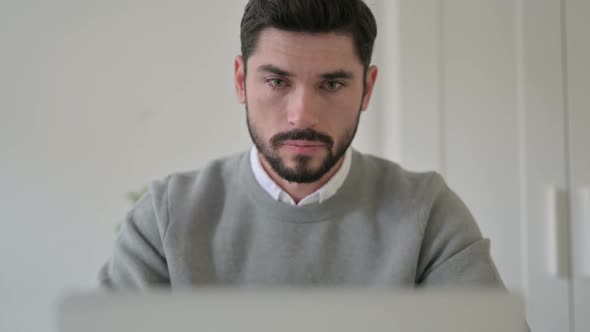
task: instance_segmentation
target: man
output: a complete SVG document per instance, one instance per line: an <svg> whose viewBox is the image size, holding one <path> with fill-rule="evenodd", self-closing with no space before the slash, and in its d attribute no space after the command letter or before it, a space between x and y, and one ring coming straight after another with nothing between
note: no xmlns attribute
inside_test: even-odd
<svg viewBox="0 0 590 332"><path fill-rule="evenodd" d="M181 286L200 285L362 285L405 287L428 286L503 286L489 253L489 241L482 237L474 220L462 202L436 173L419 174L406 171L394 163L361 153L350 148L362 113L368 107L377 77L377 67L369 65L377 31L374 16L361 0L252 0L247 4L241 24L242 55L235 58L235 84L238 100L245 105L248 128L254 145L249 152L214 161L197 171L175 174L156 182L129 213L117 240L113 256L100 272L102 285L119 288L144 288L157 285Z"/></svg>

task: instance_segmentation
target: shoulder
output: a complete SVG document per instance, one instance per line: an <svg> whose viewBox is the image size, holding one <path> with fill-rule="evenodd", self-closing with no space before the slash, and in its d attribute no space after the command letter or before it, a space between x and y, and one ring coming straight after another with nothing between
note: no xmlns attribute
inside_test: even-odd
<svg viewBox="0 0 590 332"><path fill-rule="evenodd" d="M209 161L199 169L172 173L159 180L153 181L150 187L150 192L157 197L164 197L169 201L177 202L193 198L202 194L213 195L233 185L237 185L236 181L239 177L239 169L247 164L248 152L241 152L235 154Z"/></svg>
<svg viewBox="0 0 590 332"><path fill-rule="evenodd" d="M438 173L433 171L423 172L416 172L404 168L397 163L386 159L368 154L363 154L356 152L355 156L357 163L362 165L362 171L363 183L367 184L374 190L378 190L382 196L395 197L413 201L419 201L423 204L431 205L438 195L445 191L447 187L443 177Z"/></svg>
<svg viewBox="0 0 590 332"><path fill-rule="evenodd" d="M438 173L433 171L425 172L416 172L408 170L396 163L385 159L369 155L362 155L358 155L362 169L363 195L391 214L397 216L396 223L407 221L418 227L418 231L423 234L428 230L432 230L432 235L443 228L449 232L456 231L468 224L471 230L474 223L469 211L460 198L449 187L442 176ZM473 229L473 234L477 234L477 230Z"/></svg>

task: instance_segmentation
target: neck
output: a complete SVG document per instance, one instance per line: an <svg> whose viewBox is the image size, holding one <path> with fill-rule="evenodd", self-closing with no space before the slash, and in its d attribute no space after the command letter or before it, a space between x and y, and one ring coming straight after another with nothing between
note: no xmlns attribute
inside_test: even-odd
<svg viewBox="0 0 590 332"><path fill-rule="evenodd" d="M342 165L345 157L344 154L337 163L322 178L315 182L309 183L300 183L290 182L281 177L275 172L262 155L258 152L258 156L264 169L274 182L283 190L291 196L295 203L299 203L302 199L316 191L327 183L336 173Z"/></svg>

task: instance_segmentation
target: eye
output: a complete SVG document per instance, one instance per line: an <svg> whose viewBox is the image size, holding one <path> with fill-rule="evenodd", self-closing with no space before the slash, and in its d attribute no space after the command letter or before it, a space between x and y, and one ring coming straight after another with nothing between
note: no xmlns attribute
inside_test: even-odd
<svg viewBox="0 0 590 332"><path fill-rule="evenodd" d="M322 87L327 90L330 91L335 91L339 89L344 86L344 83L343 83L339 81L327 81L323 83Z"/></svg>
<svg viewBox="0 0 590 332"><path fill-rule="evenodd" d="M267 83L271 85L271 87L276 88L283 88L287 86L287 81L283 79L277 78L270 78L266 80Z"/></svg>

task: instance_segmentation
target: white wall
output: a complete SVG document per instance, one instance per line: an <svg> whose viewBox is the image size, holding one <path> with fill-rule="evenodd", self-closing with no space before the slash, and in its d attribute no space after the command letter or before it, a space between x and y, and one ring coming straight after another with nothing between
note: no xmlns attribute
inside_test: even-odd
<svg viewBox="0 0 590 332"><path fill-rule="evenodd" d="M492 255L507 286L524 297L530 326L535 331L588 331L589 282L576 273L585 254L580 243L586 243L581 210L580 188L587 186L589 113L588 108L588 37L589 8L587 0L408 0L400 2L400 96L401 162L412 169L438 169L450 185L465 201L474 215L484 235L492 240ZM560 207L561 215L551 215L548 193L552 188L570 196L571 209ZM556 274L553 265L561 267Z"/></svg>
<svg viewBox="0 0 590 332"><path fill-rule="evenodd" d="M422 170L435 169L443 174L450 186L466 203L475 217L484 236L491 239L492 255L507 286L512 290L523 290L523 273L521 255L521 230L519 197L519 155L518 80L516 42L516 0L457 0L445 2L438 0L401 1L400 43L401 73L401 163L408 168Z"/></svg>
<svg viewBox="0 0 590 332"><path fill-rule="evenodd" d="M49 331L54 323L51 306L58 295L69 289L96 287L96 272L109 255L115 235L114 229L129 207L125 194L173 171L197 168L207 160L247 148L250 144L243 107L237 103L233 89L233 58L239 51L239 23L245 1L50 1L8 1L0 2L0 200L0 251L2 266L0 277L0 331ZM364 151L380 153L382 146L379 137L383 130L383 113L373 109L363 115L355 146ZM381 91L374 96L377 104Z"/></svg>
<svg viewBox="0 0 590 332"><path fill-rule="evenodd" d="M0 218L3 230L0 234L0 252L2 256L0 326L1 331L47 331L52 321L50 303L65 289L96 286L96 272L111 250L115 227L129 206L124 194L173 171L196 168L208 159L249 147L249 137L245 128L243 108L235 100L232 83L234 55L239 51L239 21L243 7L242 3L178 1L174 2L70 1L10 1L0 3L0 94L0 162L2 169L0 176Z"/></svg>

